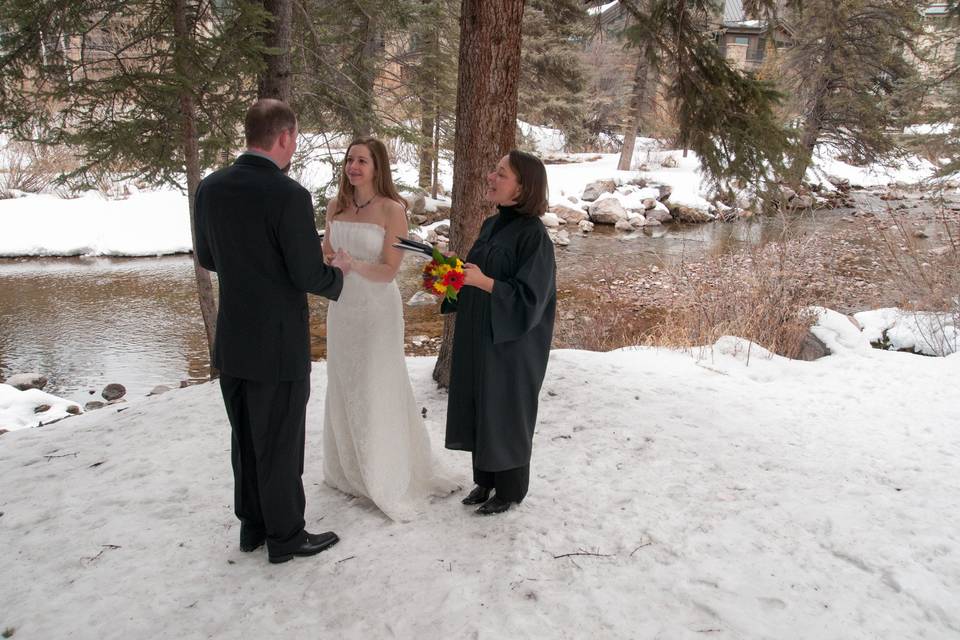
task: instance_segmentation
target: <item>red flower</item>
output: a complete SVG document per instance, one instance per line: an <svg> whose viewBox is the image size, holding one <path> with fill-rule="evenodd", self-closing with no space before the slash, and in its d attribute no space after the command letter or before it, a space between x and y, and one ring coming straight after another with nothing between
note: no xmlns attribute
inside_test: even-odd
<svg viewBox="0 0 960 640"><path fill-rule="evenodd" d="M463 287L465 277L463 272L451 269L451 270L445 273L442 281L445 286L452 287L455 291L459 291Z"/></svg>

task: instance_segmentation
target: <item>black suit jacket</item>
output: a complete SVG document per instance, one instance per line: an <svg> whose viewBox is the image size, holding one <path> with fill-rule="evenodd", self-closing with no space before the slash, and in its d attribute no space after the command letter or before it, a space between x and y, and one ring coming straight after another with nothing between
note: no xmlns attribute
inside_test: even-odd
<svg viewBox="0 0 960 640"><path fill-rule="evenodd" d="M233 165L215 172L201 181L196 195L195 210L196 255L201 266L218 274L219 308L212 364L222 372L235 377L266 382L298 380L308 377L310 372L309 317L306 292L337 299L343 284L343 272L324 264L310 193L298 183L285 175L268 159L246 154L240 156Z"/></svg>

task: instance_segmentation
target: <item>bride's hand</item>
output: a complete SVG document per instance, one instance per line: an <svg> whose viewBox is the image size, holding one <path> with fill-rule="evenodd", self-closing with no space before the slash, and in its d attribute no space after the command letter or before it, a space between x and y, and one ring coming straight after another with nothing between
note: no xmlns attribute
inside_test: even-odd
<svg viewBox="0 0 960 640"><path fill-rule="evenodd" d="M339 249L331 261L331 266L341 269L344 275L347 275L353 268L353 259L348 252Z"/></svg>

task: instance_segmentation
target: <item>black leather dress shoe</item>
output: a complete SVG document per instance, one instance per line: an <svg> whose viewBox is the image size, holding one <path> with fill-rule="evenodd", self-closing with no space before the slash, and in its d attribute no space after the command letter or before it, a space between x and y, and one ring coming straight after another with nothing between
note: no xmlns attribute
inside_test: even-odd
<svg viewBox="0 0 960 640"><path fill-rule="evenodd" d="M462 500L462 504L467 505L474 505L481 504L487 501L492 490L493 489L477 486Z"/></svg>
<svg viewBox="0 0 960 640"><path fill-rule="evenodd" d="M495 495L477 509L476 513L483 515L492 515L502 513L509 510L515 503L507 500L501 499L499 496Z"/></svg>
<svg viewBox="0 0 960 640"><path fill-rule="evenodd" d="M289 561L295 556L311 556L317 554L334 545L339 541L339 537L333 532L324 532L326 533L316 534L306 533L306 537L303 543L296 549L284 554L269 554L269 561L272 563L281 563Z"/></svg>

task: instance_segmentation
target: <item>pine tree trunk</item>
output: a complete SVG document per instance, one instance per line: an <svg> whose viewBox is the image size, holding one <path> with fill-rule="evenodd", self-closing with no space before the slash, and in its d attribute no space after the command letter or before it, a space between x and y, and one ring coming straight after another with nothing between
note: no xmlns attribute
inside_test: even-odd
<svg viewBox="0 0 960 640"><path fill-rule="evenodd" d="M637 133L641 130L643 123L644 107L646 102L649 68L644 52L640 51L635 73L633 94L631 100L630 113L618 164L618 170L630 171L636 143Z"/></svg>
<svg viewBox="0 0 960 640"><path fill-rule="evenodd" d="M798 144L798 151L790 168L788 181L791 187L795 189L800 188L807 169L812 161L812 155L820 136L820 132L825 116L824 100L827 92L827 81L823 79L818 82L816 89L810 99L806 115L804 119Z"/></svg>
<svg viewBox="0 0 960 640"><path fill-rule="evenodd" d="M356 105L351 114L353 122L352 133L355 138L371 136L373 129L375 108L374 91L377 69L377 61L379 57L379 43L380 39L378 27L369 15L363 14L358 19L358 27L356 31L356 39L364 44L355 50L350 66L352 84L356 92Z"/></svg>
<svg viewBox="0 0 960 640"><path fill-rule="evenodd" d="M483 219L492 212L493 206L484 201L487 174L515 144L518 86L520 71L521 29L524 0L462 0L460 20L460 40L450 244L451 250L463 257L474 243ZM445 320L442 344L433 376L442 388L449 385L453 332L453 319L449 317Z"/></svg>
<svg viewBox="0 0 960 640"><path fill-rule="evenodd" d="M199 143L196 122L196 108L193 94L182 88L179 95L180 113L180 131L187 175L189 216L193 245L196 245L195 228L195 197L201 177L199 154ZM216 328L217 312L210 273L200 266L194 250L193 260L199 303L207 340L211 377L217 377L219 372L213 367L213 347ZM186 0L173 0L175 39L174 43L177 70L185 77L192 77L187 48L187 41L191 38L187 20Z"/></svg>
<svg viewBox="0 0 960 640"><path fill-rule="evenodd" d="M418 185L424 189L430 188L431 182L433 161L434 133L433 106L422 96L420 102L422 116L421 120Z"/></svg>
<svg viewBox="0 0 960 640"><path fill-rule="evenodd" d="M264 55L266 67L261 73L258 79L258 98L272 98L289 102L292 94L291 79L291 64L290 51L292 28L292 4L290 0L262 0L264 8L274 16L274 20L269 24L270 29L265 38L265 44L272 49L276 49L279 53Z"/></svg>
<svg viewBox="0 0 960 640"><path fill-rule="evenodd" d="M436 109L434 116L434 124L432 166L432 180L431 197L437 200L439 185L439 161L440 141L441 129L440 131L441 117L439 102L438 97Z"/></svg>

